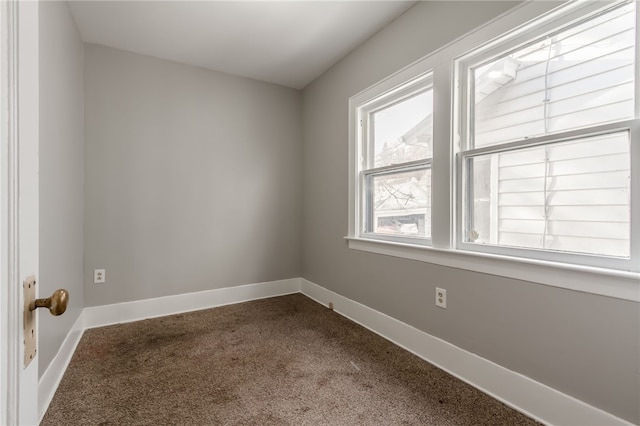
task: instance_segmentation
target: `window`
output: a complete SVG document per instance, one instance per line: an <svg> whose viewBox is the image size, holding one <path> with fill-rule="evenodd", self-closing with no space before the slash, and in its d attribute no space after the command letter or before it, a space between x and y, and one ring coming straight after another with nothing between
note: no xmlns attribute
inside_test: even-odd
<svg viewBox="0 0 640 426"><path fill-rule="evenodd" d="M371 98L358 108L361 145L361 160L359 176L362 187L361 204L362 208L361 235L371 239L410 241L420 244L427 244L431 237L431 167L433 151L433 91L430 74L425 74L389 92Z"/></svg>
<svg viewBox="0 0 640 426"><path fill-rule="evenodd" d="M350 127L349 248L356 249L640 301L640 109L637 23L640 19L636 1L613 2L569 2L559 7L549 2L526 2L506 14L350 98Z"/></svg>
<svg viewBox="0 0 640 426"><path fill-rule="evenodd" d="M631 255L631 140L638 140L635 104L635 57L636 23L635 2L616 6L532 39L501 54L470 54L461 61L461 77L465 82L465 89L460 92L460 103L469 114L463 124L463 147L460 154L462 206L460 230L460 248L589 265L624 268ZM510 49L508 41L500 47Z"/></svg>

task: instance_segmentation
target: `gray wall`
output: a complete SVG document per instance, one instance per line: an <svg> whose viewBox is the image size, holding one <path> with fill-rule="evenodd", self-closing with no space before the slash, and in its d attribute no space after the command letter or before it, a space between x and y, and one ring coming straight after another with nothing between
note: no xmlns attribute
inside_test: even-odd
<svg viewBox="0 0 640 426"><path fill-rule="evenodd" d="M54 317L44 310L39 311L39 373L43 373L59 349L64 339L84 307L83 260L83 219L84 191L83 184L84 108L83 85L83 44L66 2L41 2L39 7L40 113L40 123L39 172L40 176L39 253L40 264L39 279L39 297L48 297L57 288L66 288L71 293L67 313L59 317Z"/></svg>
<svg viewBox="0 0 640 426"><path fill-rule="evenodd" d="M303 277L349 298L369 306L474 353L633 422L640 423L639 401L640 315L637 303L424 263L351 250L343 238L347 234L348 216L348 98L511 7L513 2L421 2L351 53L303 91ZM448 302L446 311L434 306L435 285L447 288Z"/></svg>
<svg viewBox="0 0 640 426"><path fill-rule="evenodd" d="M295 90L95 45L85 45L85 298L87 307L294 277L301 275L301 93ZM95 268L106 268L106 284L92 284Z"/></svg>

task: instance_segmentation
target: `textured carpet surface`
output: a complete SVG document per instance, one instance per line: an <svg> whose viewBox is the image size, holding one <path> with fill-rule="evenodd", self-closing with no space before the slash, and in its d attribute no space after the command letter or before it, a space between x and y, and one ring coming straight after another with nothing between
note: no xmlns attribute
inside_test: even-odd
<svg viewBox="0 0 640 426"><path fill-rule="evenodd" d="M369 331L301 295L290 295L184 314L89 330L83 336L42 423L47 425L532 425L537 423Z"/></svg>

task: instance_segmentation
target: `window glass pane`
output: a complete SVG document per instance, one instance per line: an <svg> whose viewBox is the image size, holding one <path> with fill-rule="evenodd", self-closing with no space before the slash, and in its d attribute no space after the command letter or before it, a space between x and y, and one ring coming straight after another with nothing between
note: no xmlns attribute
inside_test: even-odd
<svg viewBox="0 0 640 426"><path fill-rule="evenodd" d="M474 108L473 121L474 147L480 147L620 120L634 118L635 16L636 3L633 2L545 38L509 54L471 70L474 87Z"/></svg>
<svg viewBox="0 0 640 426"><path fill-rule="evenodd" d="M469 159L467 165L469 174L467 216L468 226L466 241L483 244L591 254L627 258L630 254L630 140L628 131L571 141L478 156Z"/></svg>
<svg viewBox="0 0 640 426"><path fill-rule="evenodd" d="M429 158L432 156L432 146L433 124L432 120L433 104L433 91L431 89L394 104L371 114L373 155L373 167L379 167L393 164L397 164Z"/></svg>
<svg viewBox="0 0 640 426"><path fill-rule="evenodd" d="M381 175L375 175L370 177L372 200L372 214L370 232L385 234L426 238L431 238L431 169L422 169L412 171L400 172Z"/></svg>

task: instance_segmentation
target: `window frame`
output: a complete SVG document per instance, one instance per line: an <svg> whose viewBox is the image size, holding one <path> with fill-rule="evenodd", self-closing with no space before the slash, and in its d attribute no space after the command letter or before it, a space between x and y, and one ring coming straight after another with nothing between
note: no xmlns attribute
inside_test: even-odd
<svg viewBox="0 0 640 426"><path fill-rule="evenodd" d="M518 36L504 35L493 42L489 48L473 49L454 61L457 73L457 91L454 97L455 108L453 113L459 116L457 133L461 136L455 161L457 175L456 198L459 208L456 217L456 248L460 250L530 259L617 270L638 272L640 263L639 238L634 238L640 221L640 210L636 202L638 181L637 175L640 168L640 153L638 147L640 140L640 113L638 88L640 84L640 43L636 42L635 51L635 106L633 118L575 129L565 130L541 136L534 136L512 141L501 142L476 148L473 144L475 135L472 110L474 101L472 76L470 70L474 67L534 43L552 34L561 32L629 3L629 1L618 1L607 4L587 8L579 9L574 13L562 13L548 25L536 25L535 21L531 24L533 28ZM630 253L629 258L607 256L585 253L564 252L560 251L473 243L466 241L465 237L469 223L467 218L469 177L465 163L468 159L483 154L510 152L519 149L538 146L552 146L556 143L615 133L628 131L630 135L630 168L632 176L631 180L630 209ZM639 13L637 4L636 9L636 34L639 34L638 19Z"/></svg>
<svg viewBox="0 0 640 426"><path fill-rule="evenodd" d="M415 244L421 246L427 246L431 245L432 238L391 235L376 233L367 231L367 225L374 213L368 211L368 197L366 179L389 174L422 169L428 170L432 169L433 159L433 152L430 158L376 167L368 167L372 160L371 148L372 141L370 137L372 124L369 118L370 115L385 108L403 101L433 88L433 73L429 66L421 65L410 67L373 87L368 89L353 97L349 100L350 156L350 187L350 208L349 235L355 237L373 241L392 242L403 244Z"/></svg>
<svg viewBox="0 0 640 426"><path fill-rule="evenodd" d="M640 302L640 264L626 269L615 269L541 259L535 259L469 250L458 245L459 238L460 192L458 188L461 181L460 167L461 127L466 116L458 114L460 106L456 100L460 90L460 70L457 65L471 52L484 53L488 57L495 56L504 51L503 42L507 36L514 47L523 44L545 32L553 32L567 23L576 22L589 14L607 7L613 2L568 2L559 6L550 2L525 2L413 63L357 94L349 98L349 167L348 232L345 238L350 249L414 260L443 266L611 297ZM421 74L429 71L433 73L434 105L432 183L432 244L428 246L413 243L364 238L358 228L361 213L359 171L360 153L357 108L373 98L400 86ZM631 145L632 171L631 199L633 204L640 204L640 165L636 164L640 153L639 130L636 122L632 129L635 135ZM636 121L640 105L637 76L640 69L640 58L636 58ZM639 208L632 211L632 236L640 226ZM638 238L631 242L631 251L638 253ZM640 11L636 10L636 28L640 29L638 18Z"/></svg>
<svg viewBox="0 0 640 426"><path fill-rule="evenodd" d="M433 161L433 151L430 158L414 160L375 167L374 156L373 122L371 115L433 89L433 76L431 71L427 71L420 74L403 84L381 94L373 95L371 99L356 107L357 120L359 121L359 141L361 156L358 166L360 186L361 190L359 199L361 216L357 224L359 235L363 238L375 240L390 241L422 245L431 245L431 237L415 237L377 233L372 231L374 212L372 205L372 180L377 177L423 170L431 170Z"/></svg>

